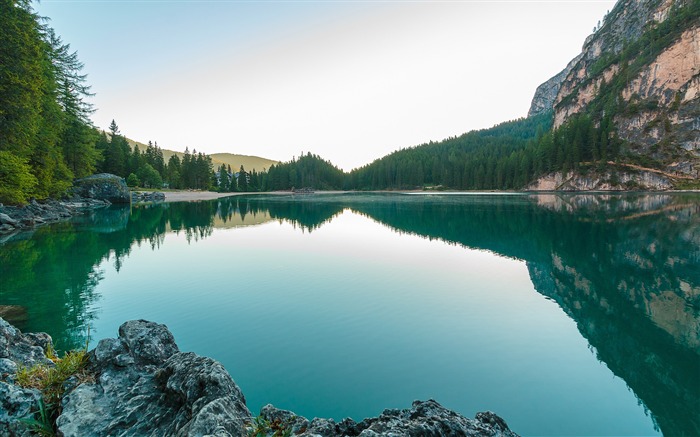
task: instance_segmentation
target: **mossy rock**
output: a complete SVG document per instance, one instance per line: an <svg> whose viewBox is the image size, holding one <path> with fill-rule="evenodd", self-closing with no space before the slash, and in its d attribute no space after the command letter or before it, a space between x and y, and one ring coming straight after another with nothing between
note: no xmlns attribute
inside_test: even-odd
<svg viewBox="0 0 700 437"><path fill-rule="evenodd" d="M123 204L127 204L131 202L131 198L129 189L125 182L124 178L112 174L102 173L76 180L74 183L73 193L82 197L108 201L112 203Z"/></svg>

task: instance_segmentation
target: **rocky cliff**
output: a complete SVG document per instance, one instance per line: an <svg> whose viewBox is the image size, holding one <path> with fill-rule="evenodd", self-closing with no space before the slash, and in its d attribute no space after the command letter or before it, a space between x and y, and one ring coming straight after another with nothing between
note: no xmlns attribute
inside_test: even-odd
<svg viewBox="0 0 700 437"><path fill-rule="evenodd" d="M331 419L307 419L268 404L255 419L246 406L244 395L221 364L212 359L189 352L180 352L172 335L165 326L142 320L125 322L119 329L119 338L102 340L88 356L87 369L90 377L68 380L55 423L55 431L61 436L220 436L370 436L472 436L515 437L503 419L490 412L478 413L473 420L445 408L433 400L415 401L409 410L386 410L378 417L356 422L349 418L337 423ZM51 340L47 334L24 334L0 318L0 436L33 436L26 421L38 408L41 393L34 389L20 387L16 382L17 366L54 365L43 354Z"/></svg>
<svg viewBox="0 0 700 437"><path fill-rule="evenodd" d="M696 179L700 177L700 0L619 0L596 31L585 41L581 54L570 63L564 71L541 86L534 97L530 113L534 114L550 110L554 110L554 128L561 127L575 114L589 114L598 122L608 117L613 126L611 134L622 140L623 147L621 159L681 176Z"/></svg>

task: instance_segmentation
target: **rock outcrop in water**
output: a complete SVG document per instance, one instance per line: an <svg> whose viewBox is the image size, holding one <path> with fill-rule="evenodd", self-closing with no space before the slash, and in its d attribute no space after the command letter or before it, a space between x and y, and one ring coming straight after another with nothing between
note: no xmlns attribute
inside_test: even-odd
<svg viewBox="0 0 700 437"><path fill-rule="evenodd" d="M409 410L386 410L378 417L356 422L348 418L338 423L331 419L307 419L269 405L263 408L259 418L254 419L246 406L244 395L221 364L212 359L180 351L166 326L138 319L124 323L119 329L119 338L102 340L88 356L88 369L94 376L94 381L80 384L71 380L62 401L62 411L56 421L58 434L65 436L171 436L244 436L254 431L264 435L330 436L476 436L511 437L516 436L500 417L490 412L478 413L473 420L445 408L433 400L415 402ZM14 375L18 365L51 364L43 355L43 350L52 340L45 334L23 334L0 318L0 435L13 436L31 435L26 425L18 421L36 409L41 394L36 390L21 388L14 384Z"/></svg>
<svg viewBox="0 0 700 437"><path fill-rule="evenodd" d="M124 179L115 175L106 173L103 173L76 180L74 184L73 192L82 197L109 201L111 203L121 204L123 203L128 204L132 201L130 191Z"/></svg>

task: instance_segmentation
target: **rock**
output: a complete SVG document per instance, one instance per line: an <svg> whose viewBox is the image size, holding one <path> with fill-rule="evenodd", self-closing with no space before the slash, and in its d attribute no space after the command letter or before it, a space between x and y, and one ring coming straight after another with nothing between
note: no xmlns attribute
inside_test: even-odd
<svg viewBox="0 0 700 437"><path fill-rule="evenodd" d="M38 390L30 389L24 389L15 385L0 381L0 435L5 436L31 436L36 435L30 431L26 425L18 420L23 418L30 417L32 412L36 411L41 396Z"/></svg>
<svg viewBox="0 0 700 437"><path fill-rule="evenodd" d="M32 389L25 389L13 384L14 376L20 365L29 367L38 364L54 365L46 356L44 352L47 346L51 344L51 338L46 334L24 334L0 317L0 436L27 436L32 435L27 426L17 420L28 416L37 409L40 396L39 391Z"/></svg>
<svg viewBox="0 0 700 437"><path fill-rule="evenodd" d="M143 193L139 192L132 192L131 196L132 202L159 202L165 200L165 194L161 192L147 192Z"/></svg>
<svg viewBox="0 0 700 437"><path fill-rule="evenodd" d="M108 201L95 199L83 199L79 198L67 202L48 199L42 204L33 199L28 205L22 206L0 206L0 234L5 234L14 232L18 230L29 229L39 225L56 222L82 213L86 210L92 210L105 207L111 204Z"/></svg>
<svg viewBox="0 0 700 437"><path fill-rule="evenodd" d="M51 337L44 333L36 334L22 334L20 330L14 327L0 317L0 359L5 358L24 366L32 366L38 364L44 364L52 366L53 362L46 357L45 352L46 348L52 344Z"/></svg>
<svg viewBox="0 0 700 437"><path fill-rule="evenodd" d="M104 200L114 203L130 203L131 198L128 186L123 178L111 174L103 173L76 180L74 183L73 193L82 197L93 199Z"/></svg>
<svg viewBox="0 0 700 437"><path fill-rule="evenodd" d="M236 436L245 434L245 423L251 420L243 394L222 365L214 360L191 353L180 353L172 335L165 326L142 320L126 322L119 329L119 338L102 340L89 356L89 366L99 375L94 383L85 383L66 393L62 402L63 410L57 421L59 432L65 436L150 435L179 435L196 436L207 435Z"/></svg>
<svg viewBox="0 0 700 437"><path fill-rule="evenodd" d="M6 214L2 213L0 213L0 224L14 227L18 227L19 226L19 222L13 219Z"/></svg>
<svg viewBox="0 0 700 437"><path fill-rule="evenodd" d="M620 171L612 172L608 170L603 172L591 172L584 174L571 171L567 173L557 172L542 176L536 181L524 189L530 191L622 191L629 190L662 191L673 188L673 184L668 177L649 171Z"/></svg>
<svg viewBox="0 0 700 437"><path fill-rule="evenodd" d="M367 437L372 436L478 436L511 437L517 436L508 427L504 420L492 412L477 413L476 419L469 419L444 407L434 400L414 401L411 408L402 410L386 409L379 417L366 419L359 423L346 419L337 424L331 419L315 419L310 422L306 418L295 416L292 412L276 409L271 404L262 408L261 415L271 424L271 428L291 429L294 435L311 437L318 435L326 437L357 436Z"/></svg>

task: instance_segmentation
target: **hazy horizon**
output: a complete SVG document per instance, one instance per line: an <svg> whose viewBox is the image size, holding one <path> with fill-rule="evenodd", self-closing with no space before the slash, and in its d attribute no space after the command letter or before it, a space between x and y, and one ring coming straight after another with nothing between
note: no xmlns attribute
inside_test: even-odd
<svg viewBox="0 0 700 437"><path fill-rule="evenodd" d="M615 1L460 1L454 2L376 1L289 1L259 2L235 1L116 1L45 0L35 6L40 15L51 17L51 26L78 53L96 95L92 101L98 110L92 118L96 126L104 130L114 118L125 136L141 142L156 141L162 147L182 152L186 147L207 153L235 153L285 161L310 150L348 171L399 149L438 140L525 116L537 86L561 70L579 52L584 40Z"/></svg>

